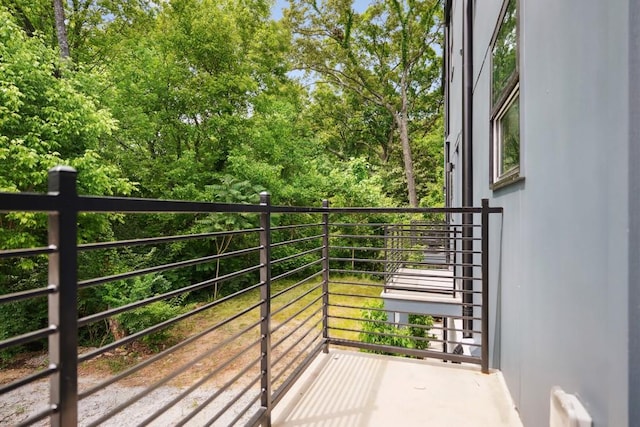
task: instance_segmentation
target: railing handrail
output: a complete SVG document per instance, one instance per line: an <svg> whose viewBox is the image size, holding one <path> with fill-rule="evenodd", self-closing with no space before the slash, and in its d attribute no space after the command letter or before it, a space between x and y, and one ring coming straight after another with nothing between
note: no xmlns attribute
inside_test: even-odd
<svg viewBox="0 0 640 427"><path fill-rule="evenodd" d="M274 213L359 213L363 214L384 213L398 213L413 214L430 213L434 214L443 213L482 213L482 207L426 207L422 208L400 207L305 207L251 204L186 201L165 199L77 195L75 209L79 213L254 213L258 214L267 211ZM58 211L60 207L58 194L34 193L20 193L0 192L0 213L19 212L51 212ZM503 213L503 207L487 207L489 213Z"/></svg>

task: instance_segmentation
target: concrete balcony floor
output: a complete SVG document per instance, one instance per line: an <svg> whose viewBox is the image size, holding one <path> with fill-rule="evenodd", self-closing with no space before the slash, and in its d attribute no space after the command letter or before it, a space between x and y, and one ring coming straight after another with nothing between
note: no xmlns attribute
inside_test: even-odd
<svg viewBox="0 0 640 427"><path fill-rule="evenodd" d="M431 360L420 360L368 354L354 351L331 350L329 354L320 354L273 411L272 425L277 427L294 426L343 426L347 427L366 426L429 426L476 427L522 426L500 371L482 375L478 367L452 364Z"/></svg>

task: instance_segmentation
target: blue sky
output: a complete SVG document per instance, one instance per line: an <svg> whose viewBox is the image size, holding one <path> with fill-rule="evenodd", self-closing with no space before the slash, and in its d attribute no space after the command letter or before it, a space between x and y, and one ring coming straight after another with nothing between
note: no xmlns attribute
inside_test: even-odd
<svg viewBox="0 0 640 427"><path fill-rule="evenodd" d="M288 0L276 0L275 4L272 9L272 17L275 19L280 19L282 16L282 9L288 7ZM369 0L354 0L354 7L356 11L361 12L365 10L367 6L371 3Z"/></svg>

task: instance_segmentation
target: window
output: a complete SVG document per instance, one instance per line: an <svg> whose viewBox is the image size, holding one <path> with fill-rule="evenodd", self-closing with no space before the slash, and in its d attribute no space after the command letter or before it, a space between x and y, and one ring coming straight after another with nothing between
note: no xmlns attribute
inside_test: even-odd
<svg viewBox="0 0 640 427"><path fill-rule="evenodd" d="M494 188L513 181L520 177L520 118L519 71L518 0L507 0L503 8L497 29L492 43L491 90L491 152L491 183Z"/></svg>

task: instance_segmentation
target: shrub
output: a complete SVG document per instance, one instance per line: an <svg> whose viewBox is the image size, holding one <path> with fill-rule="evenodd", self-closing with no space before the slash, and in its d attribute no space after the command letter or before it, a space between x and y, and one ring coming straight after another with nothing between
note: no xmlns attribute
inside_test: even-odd
<svg viewBox="0 0 640 427"><path fill-rule="evenodd" d="M434 338L428 332L433 325L433 318L427 315L413 314L409 314L409 323L412 326L398 326L388 322L387 313L384 309L384 305L383 301L379 301L367 305L362 311L362 330L360 334L360 340L366 343L414 349L427 349L429 345L429 339ZM383 352L381 351L367 351L378 354L387 354L391 355L396 353Z"/></svg>

